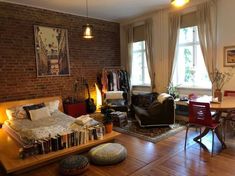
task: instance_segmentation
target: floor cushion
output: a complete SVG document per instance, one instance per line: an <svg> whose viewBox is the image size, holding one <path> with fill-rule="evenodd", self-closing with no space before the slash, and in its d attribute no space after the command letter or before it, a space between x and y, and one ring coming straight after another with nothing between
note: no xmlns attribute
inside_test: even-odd
<svg viewBox="0 0 235 176"><path fill-rule="evenodd" d="M85 156L79 155L72 155L67 157L62 160L61 161L59 165L60 167L60 173L64 175L77 175L82 173L86 170L87 170L89 166L89 162L87 158Z"/></svg>
<svg viewBox="0 0 235 176"><path fill-rule="evenodd" d="M127 154L127 150L126 149L123 145L116 143L105 143L93 148L89 151L89 156L92 163L98 165L109 165L116 164L122 161L126 158Z"/></svg>

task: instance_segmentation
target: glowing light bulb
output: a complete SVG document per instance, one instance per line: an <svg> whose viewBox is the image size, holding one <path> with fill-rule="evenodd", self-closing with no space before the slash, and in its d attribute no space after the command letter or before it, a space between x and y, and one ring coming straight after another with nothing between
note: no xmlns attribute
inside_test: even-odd
<svg viewBox="0 0 235 176"><path fill-rule="evenodd" d="M184 5L190 1L188 0L172 0L171 4L177 7L180 7Z"/></svg>

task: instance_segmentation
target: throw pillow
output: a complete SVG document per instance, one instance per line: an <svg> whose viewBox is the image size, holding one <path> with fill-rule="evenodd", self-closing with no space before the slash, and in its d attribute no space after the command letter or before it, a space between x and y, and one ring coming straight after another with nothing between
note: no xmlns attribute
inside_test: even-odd
<svg viewBox="0 0 235 176"><path fill-rule="evenodd" d="M48 108L47 107L43 107L38 109L33 110L29 110L30 118L33 122L34 121L46 118L51 117L51 115Z"/></svg>
<svg viewBox="0 0 235 176"><path fill-rule="evenodd" d="M25 106L22 108L26 111L27 115L28 118L31 119L29 111L32 110L41 109L39 108L45 107L45 104L43 103L39 103L41 104L36 104L29 106Z"/></svg>
<svg viewBox="0 0 235 176"><path fill-rule="evenodd" d="M56 101L45 102L46 108L47 106L50 112L51 113L52 113L58 110L59 108L59 100L54 100Z"/></svg>
<svg viewBox="0 0 235 176"><path fill-rule="evenodd" d="M6 109L6 113L9 120L21 119L25 119L28 118L27 115L26 111L22 108L25 106L29 106L32 104L28 104L26 105L25 105L13 107Z"/></svg>

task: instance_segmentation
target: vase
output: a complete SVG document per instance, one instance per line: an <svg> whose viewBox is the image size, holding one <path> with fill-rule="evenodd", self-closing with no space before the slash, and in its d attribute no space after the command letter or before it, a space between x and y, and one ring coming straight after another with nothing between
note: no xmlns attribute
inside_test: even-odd
<svg viewBox="0 0 235 176"><path fill-rule="evenodd" d="M220 89L216 89L214 92L214 98L218 98L218 101L221 102L222 100L222 93Z"/></svg>
<svg viewBox="0 0 235 176"><path fill-rule="evenodd" d="M105 124L105 127L106 133L111 133L113 128L113 123L112 122L110 123Z"/></svg>

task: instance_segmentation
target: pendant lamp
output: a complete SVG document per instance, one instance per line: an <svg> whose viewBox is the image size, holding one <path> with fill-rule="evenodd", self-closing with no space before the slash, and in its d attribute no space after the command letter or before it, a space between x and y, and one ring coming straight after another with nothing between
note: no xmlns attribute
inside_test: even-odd
<svg viewBox="0 0 235 176"><path fill-rule="evenodd" d="M88 21L85 26L84 24L82 28L83 28L83 38L88 39L92 39L94 37L93 34L93 26L89 24L88 25ZM87 22L88 20L88 0L86 0L86 10Z"/></svg>
<svg viewBox="0 0 235 176"><path fill-rule="evenodd" d="M171 4L177 7L180 7L188 3L190 0L171 0Z"/></svg>

